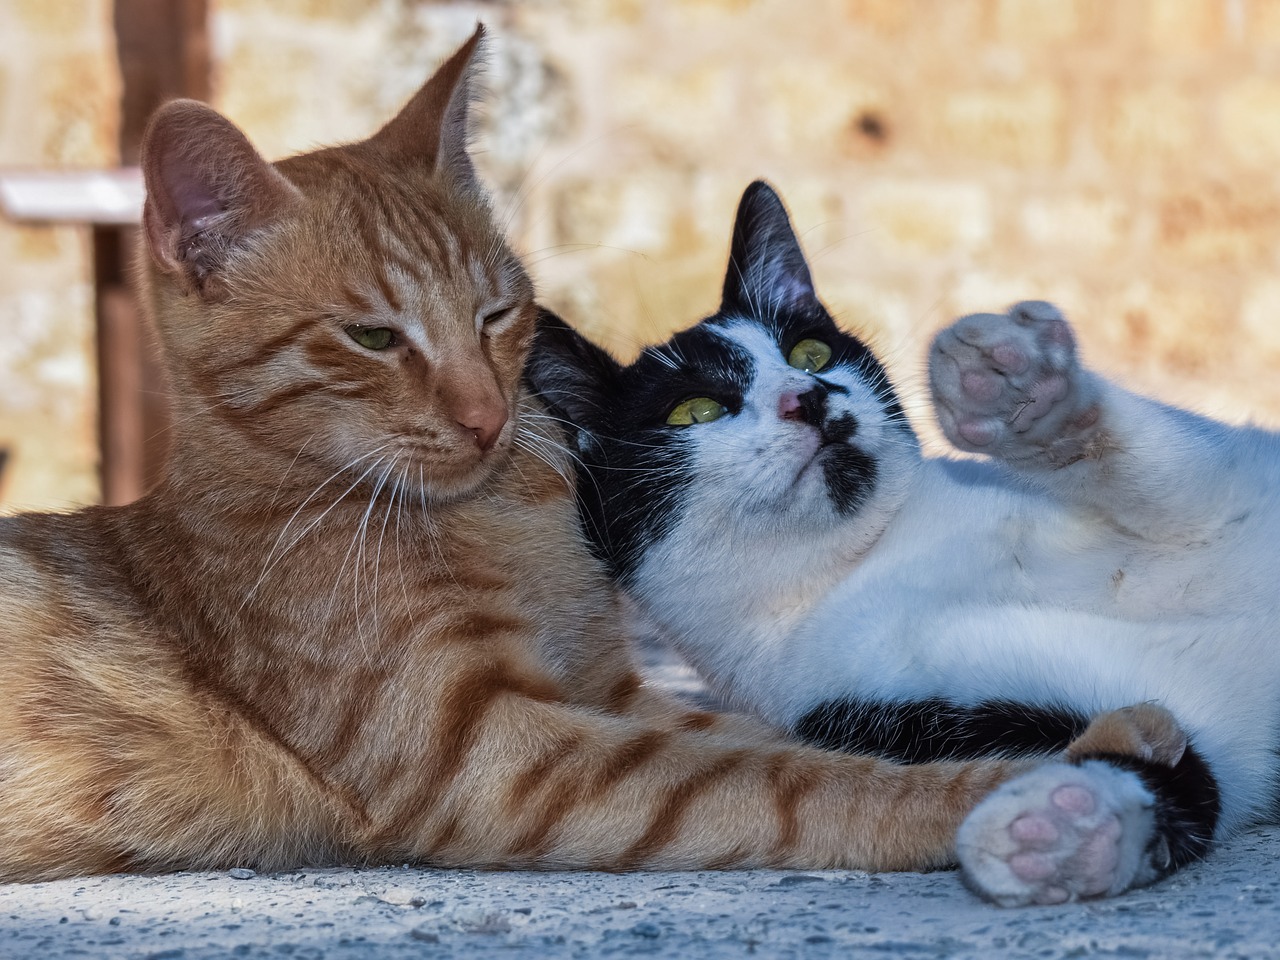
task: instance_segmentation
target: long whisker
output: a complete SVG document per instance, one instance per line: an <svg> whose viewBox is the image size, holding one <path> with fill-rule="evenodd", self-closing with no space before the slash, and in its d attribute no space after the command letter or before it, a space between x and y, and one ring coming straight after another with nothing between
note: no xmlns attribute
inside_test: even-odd
<svg viewBox="0 0 1280 960"><path fill-rule="evenodd" d="M388 445L383 445L351 461L338 470L316 487L314 491L303 501L286 522L267 556L263 569L254 585L247 593L241 605L240 610L247 604L276 565L350 493L375 469L380 461L377 461L351 483L316 519L312 521L276 556L276 552L293 522L330 482L369 458L375 456Z"/></svg>

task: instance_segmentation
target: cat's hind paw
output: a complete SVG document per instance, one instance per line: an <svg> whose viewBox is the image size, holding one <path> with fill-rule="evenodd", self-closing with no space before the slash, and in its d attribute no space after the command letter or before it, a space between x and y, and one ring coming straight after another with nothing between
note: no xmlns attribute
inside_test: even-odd
<svg viewBox="0 0 1280 960"><path fill-rule="evenodd" d="M1087 456L1089 433L1099 420L1098 398L1090 375L1078 365L1074 334L1059 309L1046 302L1030 301L1017 304L1005 314L973 314L959 319L936 335L929 357L930 385L939 422L949 441L959 449L1013 461L1046 460L1057 467Z"/></svg>
<svg viewBox="0 0 1280 960"><path fill-rule="evenodd" d="M1076 765L1056 763L1040 767L1003 785L978 805L963 823L957 835L957 850L966 881L978 894L1003 906L1061 903L1082 898L1113 895L1150 880L1146 852L1155 831L1155 799L1137 775L1099 760Z"/></svg>

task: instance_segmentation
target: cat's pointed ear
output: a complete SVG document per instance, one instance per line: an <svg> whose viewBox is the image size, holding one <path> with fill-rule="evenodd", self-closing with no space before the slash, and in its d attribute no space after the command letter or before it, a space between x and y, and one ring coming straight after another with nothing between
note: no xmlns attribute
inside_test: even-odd
<svg viewBox="0 0 1280 960"><path fill-rule="evenodd" d="M810 272L784 206L775 191L763 181L755 181L744 192L737 211L729 263L723 290L721 310L743 312L753 316L768 317L782 310L805 310L819 306Z"/></svg>
<svg viewBox="0 0 1280 960"><path fill-rule="evenodd" d="M141 162L146 189L143 217L144 232L151 255L161 269L175 275L184 290L215 300L222 290L217 277L228 257L256 231L278 219L298 197L297 189L254 149L242 132L217 112L196 100L175 100L161 107L151 119L143 139Z"/></svg>
<svg viewBox="0 0 1280 960"><path fill-rule="evenodd" d="M475 87L474 77L484 36L484 26L478 23L474 33L427 81L393 119L368 140L385 153L409 164L421 164L445 176L460 186L476 187L477 179L468 151L470 109Z"/></svg>
<svg viewBox="0 0 1280 960"><path fill-rule="evenodd" d="M539 308L535 338L525 373L528 385L556 415L572 423L578 434L575 438L581 447L585 436L589 436L601 424L607 398L612 395L622 367L604 350L590 342L550 311Z"/></svg>

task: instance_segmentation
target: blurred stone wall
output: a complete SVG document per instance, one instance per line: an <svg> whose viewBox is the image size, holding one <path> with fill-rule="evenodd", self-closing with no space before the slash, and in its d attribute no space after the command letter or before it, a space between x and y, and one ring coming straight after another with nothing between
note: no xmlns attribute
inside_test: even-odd
<svg viewBox="0 0 1280 960"><path fill-rule="evenodd" d="M95 355L91 255L88 228L15 225L0 218L0 449L10 452L0 483L0 505L59 507L96 500L98 495ZM0 168L62 168L114 166L118 160L117 138L119 83L109 0L5 0L0 5Z"/></svg>
<svg viewBox="0 0 1280 960"><path fill-rule="evenodd" d="M491 27L486 116L476 148L501 214L530 265L547 303L624 356L715 308L737 195L756 176L770 179L789 203L825 300L843 323L877 343L920 413L919 371L928 336L955 315L1031 297L1057 300L1078 323L1086 359L1134 386L1221 416L1280 425L1280 98L1280 0L544 0L449 2L411 0L211 0L214 102L274 156L371 133L481 19ZM4 162L98 162L109 157L111 68L102 55L105 3L12 0L2 11L92 10L70 29L44 32L34 13L0 12L0 147ZM79 303L70 343L84 346L83 281L75 233L4 229L0 281L0 329L44 331L49 304ZM36 98L17 83L50 86L44 110L26 120ZM56 282L25 264L66 264ZM14 364L5 342L0 357L6 383ZM38 49L63 66L40 71ZM35 306L16 309L23 290ZM0 424L15 417L5 399Z"/></svg>

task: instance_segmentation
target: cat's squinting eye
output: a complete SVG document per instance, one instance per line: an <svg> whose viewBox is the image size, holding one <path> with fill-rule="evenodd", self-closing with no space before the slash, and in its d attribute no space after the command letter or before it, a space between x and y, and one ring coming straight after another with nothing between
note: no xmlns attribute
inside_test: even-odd
<svg viewBox="0 0 1280 960"><path fill-rule="evenodd" d="M715 400L705 397L699 397L686 400L675 406L668 415L666 422L670 425L685 426L718 420L728 412L727 408Z"/></svg>
<svg viewBox="0 0 1280 960"><path fill-rule="evenodd" d="M380 351L392 346L395 341L395 332L389 328L381 327L368 327L360 325L350 325L345 328L346 333L358 344L370 350Z"/></svg>
<svg viewBox="0 0 1280 960"><path fill-rule="evenodd" d="M516 309L514 306L503 306L486 313L480 317L479 328L482 332L496 327L513 315Z"/></svg>
<svg viewBox="0 0 1280 960"><path fill-rule="evenodd" d="M788 356L788 365L808 373L816 373L826 366L832 355L831 347L817 339L805 339L798 342L791 350Z"/></svg>

